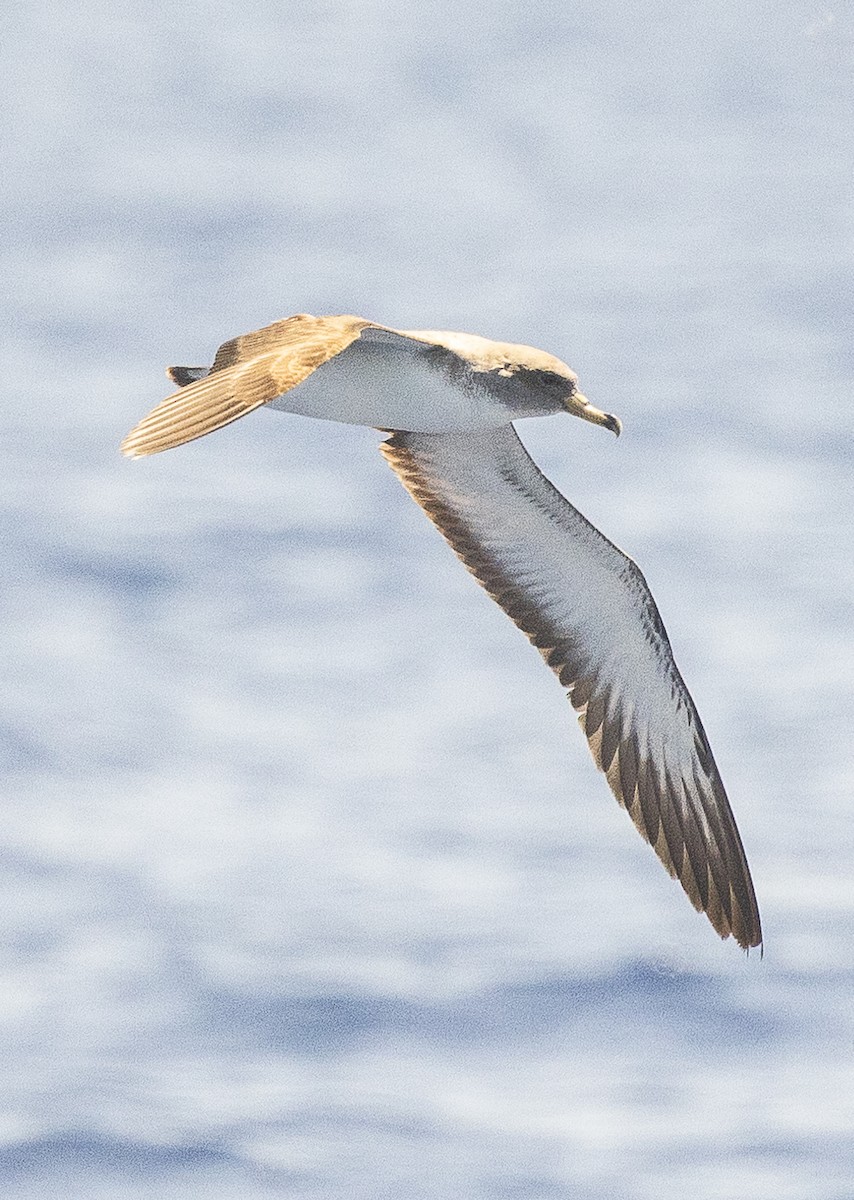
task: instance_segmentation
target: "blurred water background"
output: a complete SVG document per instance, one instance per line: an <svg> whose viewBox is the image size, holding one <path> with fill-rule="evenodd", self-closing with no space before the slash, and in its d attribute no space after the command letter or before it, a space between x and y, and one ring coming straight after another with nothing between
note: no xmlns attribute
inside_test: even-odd
<svg viewBox="0 0 854 1200"><path fill-rule="evenodd" d="M0 1188L4 1197L418 1200L660 1200L849 1200L854 1194L854 861L852 730L852 12L839 3L448 3L111 3L32 0L2 17L2 409L0 413L2 868ZM264 412L176 453L132 464L117 455L118 440L166 391L166 363L207 363L221 340L295 312L354 312L401 327L457 328L544 347L571 363L592 401L624 419L622 440L570 419L526 422L521 436L556 485L644 567L715 749L751 861L767 934L764 959L717 940L637 836L597 773L559 687L533 650L465 572L379 459L375 433Z"/></svg>

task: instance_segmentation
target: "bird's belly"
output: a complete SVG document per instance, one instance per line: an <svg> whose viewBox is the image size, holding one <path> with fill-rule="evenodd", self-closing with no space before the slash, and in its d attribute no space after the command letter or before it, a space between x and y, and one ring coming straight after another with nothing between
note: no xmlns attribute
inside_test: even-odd
<svg viewBox="0 0 854 1200"><path fill-rule="evenodd" d="M467 388L455 384L432 365L411 354L381 352L362 344L354 354L349 350L322 364L299 385L270 402L269 407L306 416L385 429L429 433L440 433L492 428L509 422L513 415L485 389L474 386Z"/></svg>

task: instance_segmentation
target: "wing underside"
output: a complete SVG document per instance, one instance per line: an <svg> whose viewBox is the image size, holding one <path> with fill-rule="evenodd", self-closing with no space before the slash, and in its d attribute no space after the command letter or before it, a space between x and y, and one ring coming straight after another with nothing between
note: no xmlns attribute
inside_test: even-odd
<svg viewBox="0 0 854 1200"><path fill-rule="evenodd" d="M380 447L391 467L476 578L539 650L567 690L594 757L617 798L671 875L679 879L692 904L707 915L721 937L733 936L742 947L761 945L760 917L741 840L698 713L677 668L656 605L638 568L564 499L531 461L511 424L489 432L439 436L397 433Z"/></svg>

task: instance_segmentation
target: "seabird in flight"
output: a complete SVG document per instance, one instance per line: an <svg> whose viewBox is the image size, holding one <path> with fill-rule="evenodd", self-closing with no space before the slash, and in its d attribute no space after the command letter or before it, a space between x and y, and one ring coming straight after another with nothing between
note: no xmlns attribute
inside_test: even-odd
<svg viewBox="0 0 854 1200"><path fill-rule="evenodd" d="M395 330L357 317L300 314L222 344L211 367L171 367L167 372L180 389L156 406L122 442L122 451L131 458L149 455L201 437L264 405L293 413L374 427L391 435L380 447L389 465L475 577L533 643L566 688L596 762L618 800L668 870L723 939L731 935L744 948L762 945L760 918L745 853L703 726L676 664L656 604L638 567L567 502L538 469L517 437L514 420L566 411L620 434L620 420L593 407L579 389L576 375L556 357L536 349L456 332Z"/></svg>

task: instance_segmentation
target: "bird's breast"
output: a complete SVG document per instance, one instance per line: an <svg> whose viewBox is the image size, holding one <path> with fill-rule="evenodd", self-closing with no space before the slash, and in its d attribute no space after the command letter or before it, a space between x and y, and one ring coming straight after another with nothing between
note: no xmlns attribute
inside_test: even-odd
<svg viewBox="0 0 854 1200"><path fill-rule="evenodd" d="M297 387L270 402L272 408L306 416L385 429L430 433L445 433L494 428L509 423L517 414L487 384L466 368L456 369L417 346L416 352L391 350L356 341L345 351L322 364Z"/></svg>

